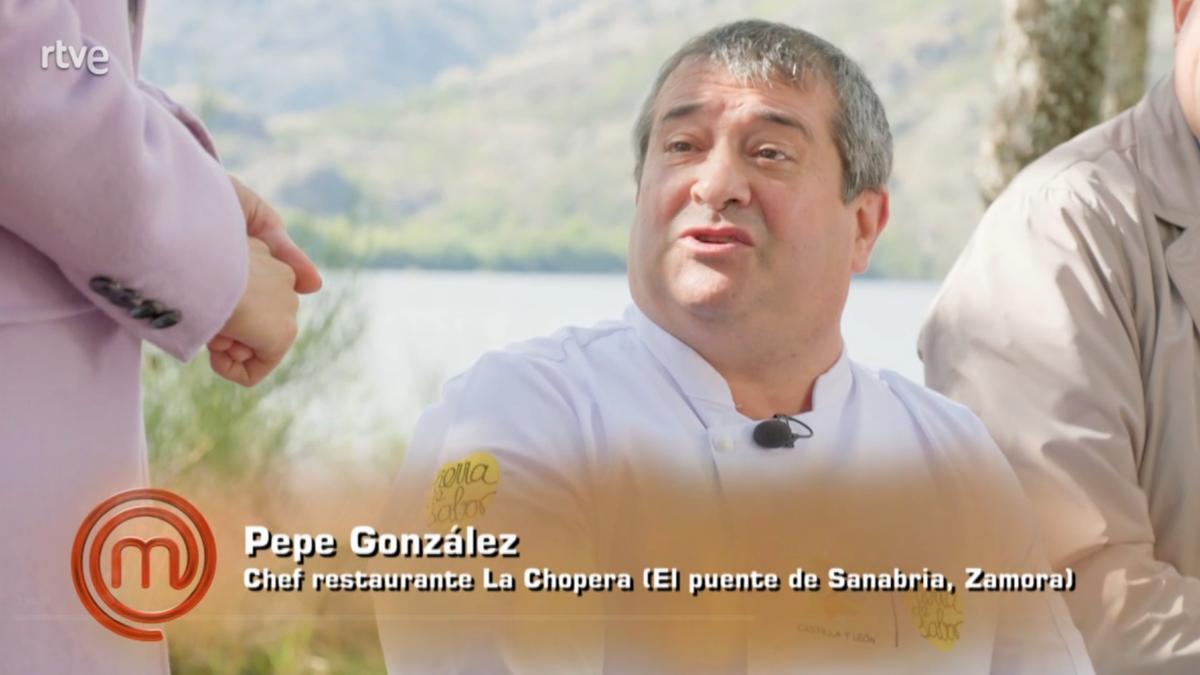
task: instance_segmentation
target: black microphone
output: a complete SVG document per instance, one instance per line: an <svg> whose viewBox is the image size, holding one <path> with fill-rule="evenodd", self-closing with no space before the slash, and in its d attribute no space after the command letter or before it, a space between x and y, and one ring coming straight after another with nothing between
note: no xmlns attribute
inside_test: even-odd
<svg viewBox="0 0 1200 675"><path fill-rule="evenodd" d="M813 436L813 431L808 425L798 419L777 413L771 419L758 423L753 430L753 439L757 445L765 449L781 448L785 447L789 448L794 447L794 440L809 438ZM792 433L790 422L795 422L808 432L804 435Z"/></svg>

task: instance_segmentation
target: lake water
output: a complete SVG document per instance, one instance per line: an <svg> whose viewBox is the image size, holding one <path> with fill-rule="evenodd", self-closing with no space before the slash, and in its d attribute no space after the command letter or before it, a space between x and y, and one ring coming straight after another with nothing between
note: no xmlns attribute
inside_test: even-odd
<svg viewBox="0 0 1200 675"><path fill-rule="evenodd" d="M327 400L320 417L343 425L351 418L368 421L361 424L384 425L406 438L422 409L438 398L443 381L469 367L483 352L516 341L547 334L564 325L587 325L619 316L630 301L625 278L620 275L558 275L472 272L366 271L351 279L335 276L329 280L331 289L353 283L366 321L356 354L359 394L340 403ZM850 356L859 362L895 370L917 381L923 380L915 346L919 328L938 286L936 282L861 280L854 282L843 321L843 333Z"/></svg>

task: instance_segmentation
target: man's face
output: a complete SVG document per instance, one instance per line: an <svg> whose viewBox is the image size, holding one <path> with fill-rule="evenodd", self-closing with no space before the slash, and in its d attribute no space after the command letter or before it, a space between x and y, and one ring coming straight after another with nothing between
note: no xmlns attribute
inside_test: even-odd
<svg viewBox="0 0 1200 675"><path fill-rule="evenodd" d="M685 61L669 76L652 107L653 122L640 185L630 248L630 283L634 298L642 308L667 321L679 311L707 319L749 319L775 315L781 322L808 321L836 330L852 274L865 270L875 238L887 220L886 192L865 192L847 203L842 202L842 166L832 131L836 104L829 84L815 81L802 90L781 82L768 85L743 85L718 66L694 58Z"/></svg>
<svg viewBox="0 0 1200 675"><path fill-rule="evenodd" d="M1173 9L1176 30L1175 59L1175 83L1176 93L1189 125L1195 135L1200 136L1200 11L1193 11L1193 0L1173 0Z"/></svg>

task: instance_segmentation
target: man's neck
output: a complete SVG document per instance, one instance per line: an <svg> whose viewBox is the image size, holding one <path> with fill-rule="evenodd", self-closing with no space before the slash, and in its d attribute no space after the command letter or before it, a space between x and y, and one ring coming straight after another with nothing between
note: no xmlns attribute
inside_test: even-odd
<svg viewBox="0 0 1200 675"><path fill-rule="evenodd" d="M697 352L721 375L728 385L739 412L753 419L765 419L777 414L798 414L812 410L815 381L833 366L841 355L842 338L835 322L834 330L821 334L806 333L802 327L781 326L774 320L757 325L753 320L722 321L701 319L692 316L674 317L666 323L651 315L654 321Z"/></svg>

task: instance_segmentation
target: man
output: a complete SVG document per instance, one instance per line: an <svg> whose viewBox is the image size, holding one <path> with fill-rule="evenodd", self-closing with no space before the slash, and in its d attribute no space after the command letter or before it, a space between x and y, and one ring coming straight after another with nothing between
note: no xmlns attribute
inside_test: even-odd
<svg viewBox="0 0 1200 675"><path fill-rule="evenodd" d="M858 366L846 357L839 326L852 274L865 270L876 239L887 223L891 137L881 103L859 68L835 47L801 29L747 20L717 28L689 42L665 63L635 127L637 198L628 262L633 304L622 321L563 332L489 355L445 387L444 399L419 422L397 492L396 515L410 531L443 531L454 526L520 534L521 558L514 570L533 593L484 593L481 597L407 594L379 607L381 637L392 671L811 672L1091 672L1081 645L1056 594L957 594L928 587L905 593L722 589L721 573L782 573L840 567L876 570L939 568L957 579L973 563L1008 571L1035 571L1041 554L1014 475L971 413L895 375ZM643 568L713 574L705 593L639 592L601 575L628 571L641 586ZM596 573L581 599L548 588L573 583L568 573Z"/></svg>
<svg viewBox="0 0 1200 675"><path fill-rule="evenodd" d="M0 315L0 450L4 476L0 483L0 671L7 673L164 673L168 671L165 644L137 642L111 633L91 617L74 592L70 555L75 532L91 509L113 494L148 484L140 401L141 341L148 341L184 361L208 342L214 372L246 386L260 381L283 357L295 337L297 292L314 292L321 284L316 269L288 238L277 215L249 189L232 180L210 154L213 146L198 120L136 77L142 7L122 0L45 1L0 0ZM60 43L75 50L106 48L108 67L65 67L42 54Z"/></svg>
<svg viewBox="0 0 1200 675"><path fill-rule="evenodd" d="M1132 109L1066 143L1025 169L993 204L948 278L921 336L927 383L974 408L1012 461L1037 511L1051 564L1079 572L1079 590L1065 597L1099 671L1117 673L1193 673L1200 670L1200 524L1200 363L1196 330L1200 307L1200 17L1191 0L1174 0L1175 68Z"/></svg>

